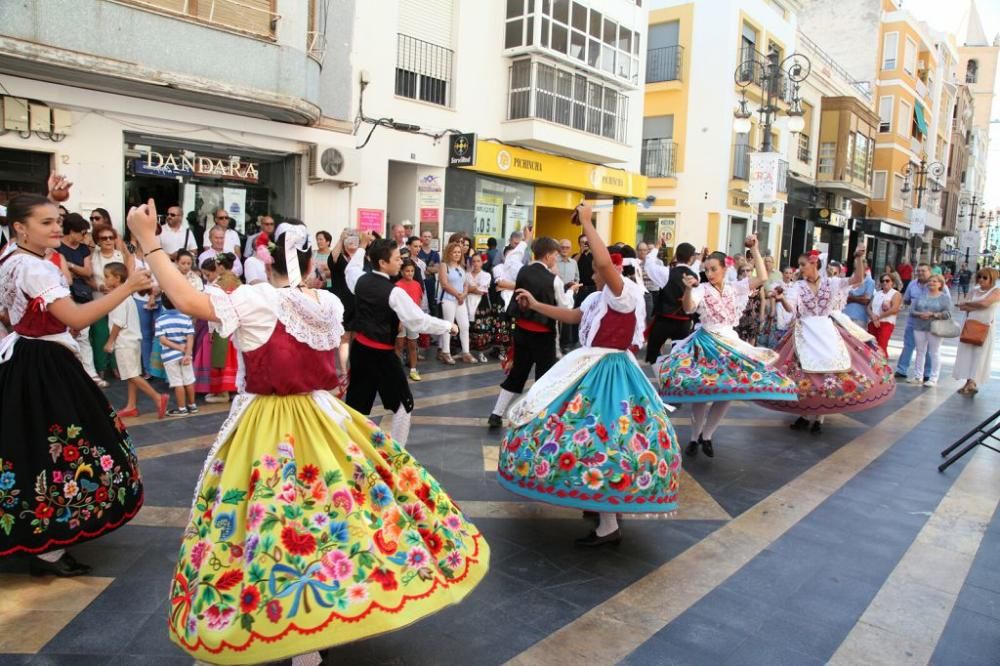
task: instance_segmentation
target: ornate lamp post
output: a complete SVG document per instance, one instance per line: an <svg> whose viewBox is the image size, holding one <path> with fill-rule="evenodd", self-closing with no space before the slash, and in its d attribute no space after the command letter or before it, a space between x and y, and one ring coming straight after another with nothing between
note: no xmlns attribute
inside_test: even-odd
<svg viewBox="0 0 1000 666"><path fill-rule="evenodd" d="M748 135L752 127L751 118L753 114L746 96L746 90L751 85L759 85L762 90L763 103L757 111L763 130L761 152L772 151L771 134L772 125L782 110L778 103L779 99L789 104L785 114L789 117L787 129L796 134L803 130L805 122L799 94L800 85L808 76L811 70L811 62L805 55L793 54L779 61L779 53L772 48L763 60L755 51L750 51L749 56L737 66L734 76L735 82L741 90L741 98L734 112L734 131ZM763 222L764 203L759 203L757 214L752 231L756 234ZM791 91L786 89L787 84L791 82Z"/></svg>
<svg viewBox="0 0 1000 666"><path fill-rule="evenodd" d="M976 215L976 210L982 205L983 201L979 196L974 194L971 198L966 198L959 201L959 215L962 216L968 215L968 227L967 231L972 231ZM969 247L967 246L965 252L965 263L968 264L969 260Z"/></svg>
<svg viewBox="0 0 1000 666"><path fill-rule="evenodd" d="M941 191L941 187L938 181L945 171L945 166L939 162L927 163L926 159L922 158L919 164L915 168L913 163L909 163L903 168L904 181L900 193L907 194L913 191L917 191L917 201L916 206L913 210L922 210L924 192L929 189L934 196ZM916 261L917 248L922 235L913 233L911 237L911 261ZM934 178L928 187L927 180L928 176Z"/></svg>

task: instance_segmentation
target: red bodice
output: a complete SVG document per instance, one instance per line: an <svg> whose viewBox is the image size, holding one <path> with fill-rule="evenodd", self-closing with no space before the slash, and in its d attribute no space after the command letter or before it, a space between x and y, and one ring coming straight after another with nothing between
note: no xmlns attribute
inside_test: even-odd
<svg viewBox="0 0 1000 666"><path fill-rule="evenodd" d="M635 312L624 313L618 312L609 307L600 322L598 329L590 346L626 350L631 347L636 324Z"/></svg>
<svg viewBox="0 0 1000 666"><path fill-rule="evenodd" d="M297 340L288 333L283 323L278 321L268 342L258 349L243 353L246 389L248 393L260 395L291 395L311 392L317 390L334 390L339 383L335 367L335 351L316 350Z"/></svg>
<svg viewBox="0 0 1000 666"><path fill-rule="evenodd" d="M29 305L23 316L13 327L14 331L24 337L39 337L64 333L68 330L67 326L60 321L45 308L41 298L35 298Z"/></svg>

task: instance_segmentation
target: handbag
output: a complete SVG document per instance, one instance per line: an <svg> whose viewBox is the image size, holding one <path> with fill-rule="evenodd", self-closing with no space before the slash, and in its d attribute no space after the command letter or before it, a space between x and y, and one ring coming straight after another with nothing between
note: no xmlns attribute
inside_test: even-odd
<svg viewBox="0 0 1000 666"><path fill-rule="evenodd" d="M952 318L934 320L931 322L930 333L936 337L945 338L952 338L959 337L962 329L958 325Z"/></svg>
<svg viewBox="0 0 1000 666"><path fill-rule="evenodd" d="M73 301L81 304L91 302L94 298L93 289L87 282L79 280L74 280L70 286L70 293Z"/></svg>
<svg viewBox="0 0 1000 666"><path fill-rule="evenodd" d="M966 318L960 334L960 342L975 346L983 346L985 343L990 332L990 325L982 322Z"/></svg>

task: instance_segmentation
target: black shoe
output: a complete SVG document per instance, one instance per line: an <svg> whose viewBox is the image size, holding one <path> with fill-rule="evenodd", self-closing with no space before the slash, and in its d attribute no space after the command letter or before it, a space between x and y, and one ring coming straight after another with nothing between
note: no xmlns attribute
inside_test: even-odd
<svg viewBox="0 0 1000 666"><path fill-rule="evenodd" d="M502 418L500 416L491 413L488 420L488 426L490 430L495 430L501 428L503 424Z"/></svg>
<svg viewBox="0 0 1000 666"><path fill-rule="evenodd" d="M901 373L903 372L896 371L894 375L897 379L898 378L906 379L909 376L905 373Z"/></svg>
<svg viewBox="0 0 1000 666"><path fill-rule="evenodd" d="M809 421L803 417L799 417L790 426L791 429L796 431L805 430L809 427Z"/></svg>
<svg viewBox="0 0 1000 666"><path fill-rule="evenodd" d="M714 458L714 451L711 439L701 439L700 442L702 451L706 457L710 458Z"/></svg>
<svg viewBox="0 0 1000 666"><path fill-rule="evenodd" d="M684 452L686 456L690 457L694 457L698 454L699 441L690 441L686 447Z"/></svg>
<svg viewBox="0 0 1000 666"><path fill-rule="evenodd" d="M38 577L49 575L53 575L59 577L73 577L87 574L91 571L91 567L77 562L69 553L65 553L60 559L55 562L48 562L37 557L32 557L29 561L29 572L31 576Z"/></svg>
<svg viewBox="0 0 1000 666"><path fill-rule="evenodd" d="M811 434L816 434L821 433L822 425L818 420L812 423L810 430Z"/></svg>
<svg viewBox="0 0 1000 666"><path fill-rule="evenodd" d="M587 547L595 547L607 544L612 544L619 543L622 539L621 529L620 527L613 532L603 537L597 535L596 530L591 531L587 536L575 540L576 545Z"/></svg>

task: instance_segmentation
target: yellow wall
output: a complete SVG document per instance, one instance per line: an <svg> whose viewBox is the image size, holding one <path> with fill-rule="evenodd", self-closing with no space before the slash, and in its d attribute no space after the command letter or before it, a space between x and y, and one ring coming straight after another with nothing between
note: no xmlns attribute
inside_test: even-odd
<svg viewBox="0 0 1000 666"><path fill-rule="evenodd" d="M572 211L584 199L584 195L580 192L557 188L535 186L535 237L548 236L558 239L567 238L573 242L574 251L578 251L577 240L580 233L580 227L572 224L570 220Z"/></svg>
<svg viewBox="0 0 1000 666"><path fill-rule="evenodd" d="M683 49L680 80L646 84L643 116L658 116L673 115L673 140L677 145L675 160L676 172L683 172L684 166L685 146L684 139L686 135L691 60L693 56L691 51L694 7L693 2L671 8L650 10L649 25L679 21L678 38L679 44ZM669 187L675 185L675 179L651 179L650 186Z"/></svg>

